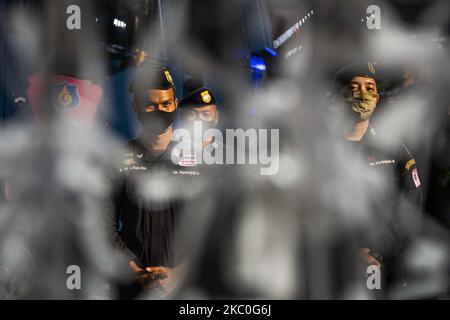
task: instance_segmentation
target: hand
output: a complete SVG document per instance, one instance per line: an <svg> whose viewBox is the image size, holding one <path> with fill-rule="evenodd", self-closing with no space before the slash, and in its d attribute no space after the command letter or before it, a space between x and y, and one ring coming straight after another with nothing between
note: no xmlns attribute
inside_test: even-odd
<svg viewBox="0 0 450 320"><path fill-rule="evenodd" d="M375 265L381 268L381 263L369 253L370 251L370 249L366 248L361 248L360 251L360 256L367 266L371 265Z"/></svg>
<svg viewBox="0 0 450 320"><path fill-rule="evenodd" d="M162 289L163 289L166 294L168 294L173 291L177 284L178 279L178 275L175 269L160 266L158 267L147 267L146 269L147 271L158 275L158 277L157 282Z"/></svg>
<svg viewBox="0 0 450 320"><path fill-rule="evenodd" d="M158 286L158 285L157 281L155 281L158 277L159 275L148 271L144 269L139 267L134 260L129 262L129 264L130 268L134 271L135 275L135 281L139 284L143 286L148 289L152 289Z"/></svg>
<svg viewBox="0 0 450 320"><path fill-rule="evenodd" d="M129 262L129 265L132 270L136 273L143 271L143 269L139 267L138 266L134 260L133 260Z"/></svg>

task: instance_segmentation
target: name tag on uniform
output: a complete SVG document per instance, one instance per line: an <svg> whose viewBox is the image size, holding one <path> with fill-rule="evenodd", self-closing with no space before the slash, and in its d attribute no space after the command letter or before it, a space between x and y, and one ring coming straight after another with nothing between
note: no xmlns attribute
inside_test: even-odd
<svg viewBox="0 0 450 320"><path fill-rule="evenodd" d="M188 156L183 156L180 160L178 164L181 166L186 167L190 167L197 166L197 162L195 156L193 155L186 155Z"/></svg>
<svg viewBox="0 0 450 320"><path fill-rule="evenodd" d="M387 165L391 164L395 164L395 160L391 159L387 159L389 160L385 160L375 161L369 162L369 166Z"/></svg>
<svg viewBox="0 0 450 320"><path fill-rule="evenodd" d="M414 183L417 189L421 184L418 173L417 168L415 168L412 172L412 176Z"/></svg>

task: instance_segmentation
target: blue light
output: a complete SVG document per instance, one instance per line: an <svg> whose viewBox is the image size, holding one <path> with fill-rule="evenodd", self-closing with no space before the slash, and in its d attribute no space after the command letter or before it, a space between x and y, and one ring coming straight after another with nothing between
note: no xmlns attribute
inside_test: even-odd
<svg viewBox="0 0 450 320"><path fill-rule="evenodd" d="M275 57L279 54L277 52L267 47L265 47L265 51L269 53L271 56Z"/></svg>
<svg viewBox="0 0 450 320"><path fill-rule="evenodd" d="M264 59L260 57L256 56L251 56L250 59L250 67L254 70L260 71L262 72L266 70L266 65Z"/></svg>

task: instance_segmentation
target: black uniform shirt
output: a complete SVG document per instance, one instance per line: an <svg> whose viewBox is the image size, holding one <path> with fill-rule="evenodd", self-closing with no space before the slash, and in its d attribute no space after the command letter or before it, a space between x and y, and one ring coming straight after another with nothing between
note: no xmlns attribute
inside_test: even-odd
<svg viewBox="0 0 450 320"><path fill-rule="evenodd" d="M417 219L422 203L422 189L419 174L414 157L403 143L399 141L392 144L390 148L380 148L380 134L370 127L366 134L361 142L352 143L356 149L356 155L367 164L367 168L383 181L375 188L371 188L367 193L375 207L378 223L378 235L374 242L369 245L371 249L385 257L398 255L410 241L414 230L417 226Z"/></svg>
<svg viewBox="0 0 450 320"><path fill-rule="evenodd" d="M172 162L171 154L174 143L170 143L165 152L159 156L155 156L145 148L139 138L130 142L126 151L119 156L119 166L113 177L114 190L107 202L107 232L115 247L126 253L131 260L135 259L140 267L157 266L175 267L180 261L179 253L175 242L183 204L181 193L186 176L191 177L199 174L194 170L187 170Z"/></svg>

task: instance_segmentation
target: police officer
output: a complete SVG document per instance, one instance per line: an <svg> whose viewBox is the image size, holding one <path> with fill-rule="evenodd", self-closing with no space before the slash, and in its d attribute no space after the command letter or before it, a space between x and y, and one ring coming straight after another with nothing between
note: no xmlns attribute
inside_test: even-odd
<svg viewBox="0 0 450 320"><path fill-rule="evenodd" d="M195 90L184 97L180 104L182 119L183 123L193 125L195 121L201 121L203 132L216 127L219 121L219 112L217 108L217 103L214 95L211 90L206 87L202 87ZM213 136L208 136L204 138L202 145L204 147L213 142Z"/></svg>
<svg viewBox="0 0 450 320"><path fill-rule="evenodd" d="M113 190L111 198L107 202L106 218L107 226L107 233L115 248L125 253L129 260L129 266L136 274L137 283L145 287L169 292L176 282L177 269L181 264L176 247L175 235L180 216L182 201L178 196L178 184L175 176L177 165L171 161L173 125L178 104L172 77L168 68L143 69L129 87L134 99L133 107L142 129L138 137L130 142L125 151L119 155L118 169L113 176ZM122 298L134 298L140 291L142 287L135 285L122 290Z"/></svg>
<svg viewBox="0 0 450 320"><path fill-rule="evenodd" d="M180 154L181 161L193 161L193 164L197 164L199 156L209 164L215 163L213 157L218 148L224 149L222 141L217 141L213 131L209 130L217 127L219 120L219 113L216 99L212 91L206 87L199 87L190 92L184 97L180 103L181 115L181 123L180 128L185 130L186 135L176 135L177 141L183 141L187 144L179 144L186 147L191 150L191 154ZM223 160L223 153L219 160L221 164ZM187 151L185 149L178 151L181 153Z"/></svg>
<svg viewBox="0 0 450 320"><path fill-rule="evenodd" d="M411 241L415 230L413 226L419 223L418 216L422 201L422 190L420 178L415 159L404 143L393 137L392 133L376 131L370 122L380 99L378 91L378 86L381 79L373 63L367 62L358 62L346 66L339 70L334 78L339 99L344 108L344 136L355 156L365 162L367 172L371 172L383 179L383 183L375 190L367 190L367 195L373 198L378 216L378 224L370 226L376 231L374 239L363 243L360 252L361 256L368 265L376 265L382 267L385 282L388 287L406 284L403 256L405 251ZM390 141L391 148L384 148L380 141Z"/></svg>

